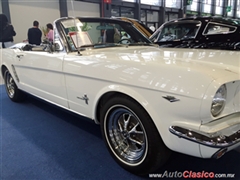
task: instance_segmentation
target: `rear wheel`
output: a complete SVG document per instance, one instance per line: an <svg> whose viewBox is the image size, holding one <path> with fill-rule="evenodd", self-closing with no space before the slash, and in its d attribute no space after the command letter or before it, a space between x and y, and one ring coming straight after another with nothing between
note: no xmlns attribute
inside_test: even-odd
<svg viewBox="0 0 240 180"><path fill-rule="evenodd" d="M150 117L142 107L137 103L131 99L124 96L119 96L111 99L106 103L101 111L101 128L104 139L107 145L108 149L110 153L119 164L124 168L132 173L139 175L144 175L148 173L152 172L156 170L166 162L171 152L164 144L155 126Z"/></svg>
<svg viewBox="0 0 240 180"><path fill-rule="evenodd" d="M16 85L14 80L12 76L8 70L5 70L4 75L5 88L9 98L13 101L16 102L23 101L25 97L25 92L24 94L21 90L20 91Z"/></svg>

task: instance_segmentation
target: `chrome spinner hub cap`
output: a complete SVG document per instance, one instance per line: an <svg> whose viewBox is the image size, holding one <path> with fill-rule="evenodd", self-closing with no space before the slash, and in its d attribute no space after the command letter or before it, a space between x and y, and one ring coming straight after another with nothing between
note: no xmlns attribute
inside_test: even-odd
<svg viewBox="0 0 240 180"><path fill-rule="evenodd" d="M144 128L141 122L135 114L130 110L126 107L121 107L117 106L111 108L107 113L105 123L105 133L107 137L108 144L109 144L111 149L118 159L128 165L135 166L141 163L144 159L146 155L147 149L147 142L146 133Z"/></svg>
<svg viewBox="0 0 240 180"><path fill-rule="evenodd" d="M8 73L6 79L6 83L7 91L10 97L12 98L14 96L15 92L15 88L13 87L15 87L14 84L15 86L14 81L10 73Z"/></svg>

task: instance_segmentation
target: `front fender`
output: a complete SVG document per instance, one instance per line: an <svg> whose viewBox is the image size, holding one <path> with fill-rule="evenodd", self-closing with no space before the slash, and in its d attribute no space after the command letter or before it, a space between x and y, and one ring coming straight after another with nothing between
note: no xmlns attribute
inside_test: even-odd
<svg viewBox="0 0 240 180"><path fill-rule="evenodd" d="M15 66L18 62L18 60L17 56L20 52L21 53L23 52L18 49L2 49L1 52L2 50L1 57L2 55L1 69L0 67L1 74L4 80L4 73L5 69L8 69L10 73L11 73L14 80L17 86L18 86L19 82L19 81L16 70L15 71Z"/></svg>
<svg viewBox="0 0 240 180"><path fill-rule="evenodd" d="M131 97L141 105L146 111L150 116L158 131L165 144L169 149L199 157L201 156L199 149L199 145L183 139L178 138L169 132L169 127L174 124L183 124L186 126L199 128L201 123L199 115L200 113L201 99L193 98L159 91L127 86L122 85L118 85L113 84L101 88L95 97L94 101L94 105L92 111L92 117L97 121L97 109L100 102L101 97L109 93L115 92L124 94ZM170 95L175 96L180 99L180 101L171 103L162 97L167 94ZM192 147L187 149L183 147Z"/></svg>

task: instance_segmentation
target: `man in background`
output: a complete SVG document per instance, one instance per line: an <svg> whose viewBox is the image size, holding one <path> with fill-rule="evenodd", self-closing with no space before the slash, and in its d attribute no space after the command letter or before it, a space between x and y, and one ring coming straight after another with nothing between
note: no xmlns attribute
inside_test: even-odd
<svg viewBox="0 0 240 180"><path fill-rule="evenodd" d="M38 21L34 21L33 23L33 27L28 29L28 40L29 44L39 45L41 44L42 32L39 28L39 23Z"/></svg>

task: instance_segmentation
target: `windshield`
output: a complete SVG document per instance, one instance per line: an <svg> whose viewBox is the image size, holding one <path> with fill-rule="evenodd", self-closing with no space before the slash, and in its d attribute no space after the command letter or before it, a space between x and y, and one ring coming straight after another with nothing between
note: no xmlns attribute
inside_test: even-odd
<svg viewBox="0 0 240 180"><path fill-rule="evenodd" d="M84 47L90 46L95 47L95 45L102 45L100 47L105 47L114 46L120 44L127 44L150 43L150 41L145 37L130 23L118 20L109 19L101 18L80 18L76 19L71 19L63 20L61 23L63 27L65 35L70 46L73 51L79 48Z"/></svg>
<svg viewBox="0 0 240 180"><path fill-rule="evenodd" d="M161 26L150 38L153 42L163 42L179 40L183 40L195 38L199 29L201 25L202 24L198 21L191 21L187 22L187 21L185 22L175 22Z"/></svg>

